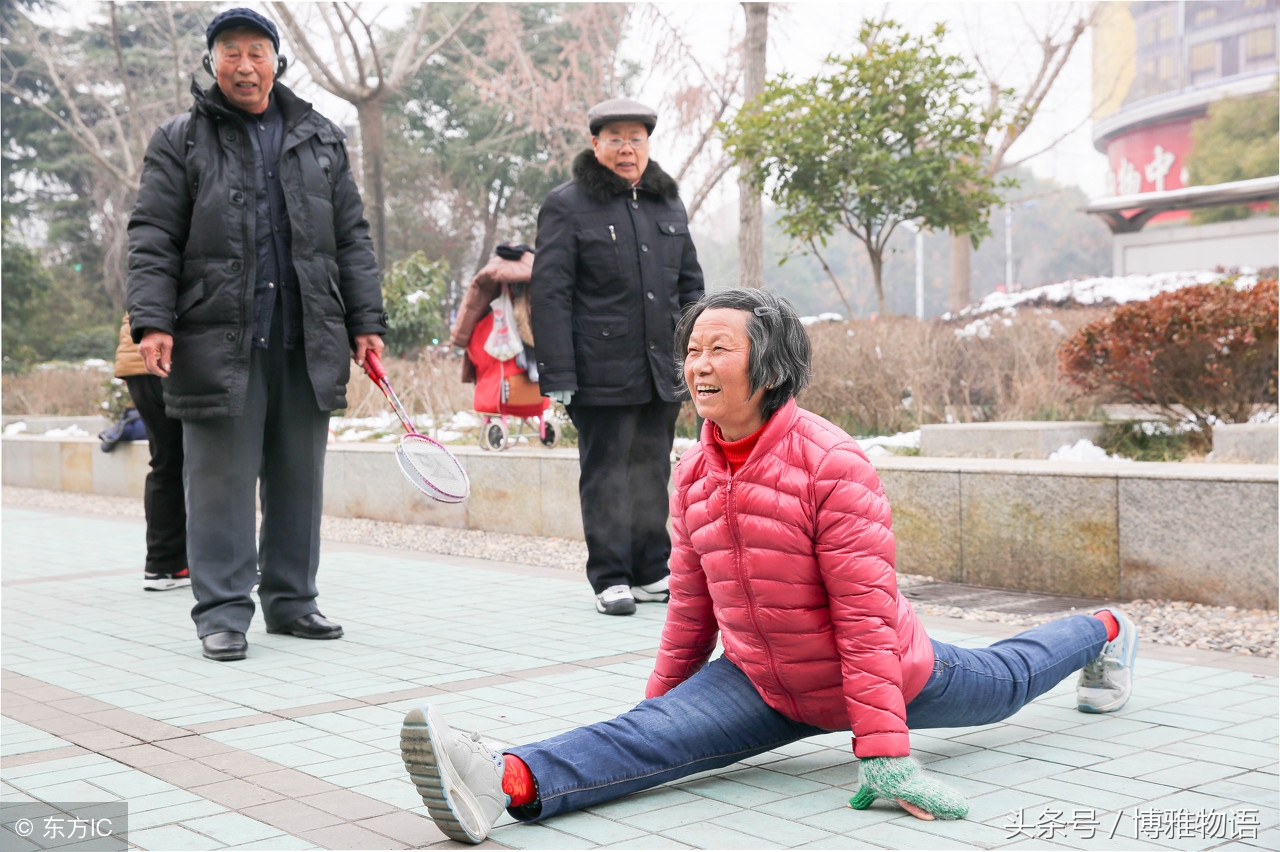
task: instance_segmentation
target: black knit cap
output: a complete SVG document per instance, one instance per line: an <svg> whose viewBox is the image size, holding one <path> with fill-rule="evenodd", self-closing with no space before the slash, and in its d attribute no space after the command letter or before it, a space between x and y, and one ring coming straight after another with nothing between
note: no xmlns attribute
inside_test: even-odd
<svg viewBox="0 0 1280 852"><path fill-rule="evenodd" d="M269 37L275 51L279 52L280 42L277 28L272 21L254 10L242 7L227 10L220 13L210 22L206 32L207 48L212 50L217 34L227 30L241 28L249 28L259 30Z"/></svg>
<svg viewBox="0 0 1280 852"><path fill-rule="evenodd" d="M592 107L588 113L589 130L592 135L598 135L601 128L610 123L626 121L634 121L643 124L651 135L656 125L657 115L652 108L628 98L614 98L600 103Z"/></svg>

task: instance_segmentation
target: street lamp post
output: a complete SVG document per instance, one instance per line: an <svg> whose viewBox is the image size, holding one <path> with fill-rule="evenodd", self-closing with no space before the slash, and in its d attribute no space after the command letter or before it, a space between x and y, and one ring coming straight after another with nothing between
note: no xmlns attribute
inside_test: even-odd
<svg viewBox="0 0 1280 852"><path fill-rule="evenodd" d="M1004 205L1005 221L1005 284L1006 292L1013 292L1014 280L1013 240L1012 236L1014 203L1009 202ZM1029 209L1037 206L1039 196L1035 196L1016 204L1018 209ZM1051 192L1043 195L1050 195L1055 194Z"/></svg>
<svg viewBox="0 0 1280 852"><path fill-rule="evenodd" d="M1013 292L1013 243L1012 238L1013 216L1013 209L1011 204L1005 204L1005 282L1006 292Z"/></svg>
<svg viewBox="0 0 1280 852"><path fill-rule="evenodd" d="M921 321L924 317L924 288L923 265L923 230L917 222L905 219L902 224L915 235L915 259L916 265L915 274L916 318Z"/></svg>

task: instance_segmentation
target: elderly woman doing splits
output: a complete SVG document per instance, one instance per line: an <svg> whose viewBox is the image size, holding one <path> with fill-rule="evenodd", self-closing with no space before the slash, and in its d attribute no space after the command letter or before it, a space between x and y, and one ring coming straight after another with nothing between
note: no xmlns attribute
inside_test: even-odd
<svg viewBox="0 0 1280 852"><path fill-rule="evenodd" d="M408 712L402 731L403 759L435 823L452 839L479 844L505 808L522 822L540 820L729 764L803 738L833 731L851 731L860 774L851 806L865 809L877 798L894 801L920 819L962 819L969 809L960 794L925 773L910 756L910 729L987 725L1007 718L1078 670L1077 709L1091 714L1118 711L1129 698L1138 635L1132 622L1115 608L1056 620L978 650L931 640L896 586L890 508L877 474L855 441L827 421L798 407L793 397L808 383L811 347L791 305L763 290L733 289L709 294L690 308L676 334L685 383L704 422L700 444L684 454L675 471L669 611L644 702L617 717L499 753L479 738L452 731L437 708L424 704ZM719 637L725 653L709 663Z"/></svg>

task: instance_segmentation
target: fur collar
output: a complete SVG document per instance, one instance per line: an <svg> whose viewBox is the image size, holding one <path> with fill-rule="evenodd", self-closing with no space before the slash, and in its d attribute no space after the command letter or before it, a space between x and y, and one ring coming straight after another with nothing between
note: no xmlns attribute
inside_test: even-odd
<svg viewBox="0 0 1280 852"><path fill-rule="evenodd" d="M592 149L588 148L575 157L572 168L573 180L589 198L598 203L606 203L614 197L628 191L630 187L624 179L598 162ZM679 190L677 182L671 177L654 161L650 160L637 188L666 199L677 199Z"/></svg>

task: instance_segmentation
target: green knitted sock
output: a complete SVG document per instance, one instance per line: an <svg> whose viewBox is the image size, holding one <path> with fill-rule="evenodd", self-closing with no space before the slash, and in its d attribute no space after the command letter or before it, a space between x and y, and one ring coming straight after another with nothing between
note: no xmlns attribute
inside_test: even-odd
<svg viewBox="0 0 1280 852"><path fill-rule="evenodd" d="M877 798L902 799L942 819L959 819L965 817L969 810L968 803L958 792L925 774L917 762L908 757L877 757L860 760L860 788L850 800L850 807L864 810Z"/></svg>

